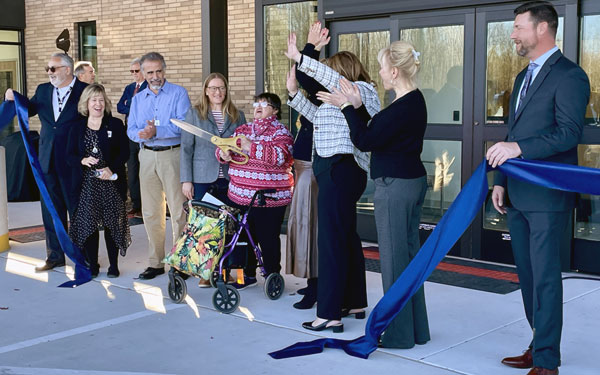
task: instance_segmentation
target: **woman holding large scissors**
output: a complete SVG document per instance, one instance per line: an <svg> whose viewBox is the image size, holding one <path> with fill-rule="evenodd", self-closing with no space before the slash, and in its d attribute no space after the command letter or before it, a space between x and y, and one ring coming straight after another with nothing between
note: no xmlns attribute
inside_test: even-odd
<svg viewBox="0 0 600 375"><path fill-rule="evenodd" d="M227 199L228 175L228 165L219 163L214 157L216 146L205 140L201 139L190 132L184 131L181 135L181 147L180 178L182 185L182 192L189 199L201 200L205 193L209 191L220 200L229 203ZM221 73L211 73L205 80L203 84L203 94L196 104L186 114L185 121L219 137L230 137L238 127L246 122L244 113L236 108L229 96L229 87L226 79Z"/></svg>

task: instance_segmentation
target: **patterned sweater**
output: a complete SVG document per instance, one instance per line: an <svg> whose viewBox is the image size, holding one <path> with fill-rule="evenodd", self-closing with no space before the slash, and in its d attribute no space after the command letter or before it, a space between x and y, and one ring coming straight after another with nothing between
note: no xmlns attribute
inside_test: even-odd
<svg viewBox="0 0 600 375"><path fill-rule="evenodd" d="M276 189L276 193L266 195L276 198L276 200L266 199L266 207L287 206L291 201L294 181L291 169L293 162L292 152L293 138L285 126L278 121L274 115L265 119L256 119L252 122L239 126L232 136L244 136L252 142L248 163L244 164L229 163L229 173L230 179L228 197L234 202L241 205L248 206L254 193L261 189ZM219 156L220 149L216 148L216 156L220 163L225 163ZM239 155L232 154L234 160L243 160Z"/></svg>

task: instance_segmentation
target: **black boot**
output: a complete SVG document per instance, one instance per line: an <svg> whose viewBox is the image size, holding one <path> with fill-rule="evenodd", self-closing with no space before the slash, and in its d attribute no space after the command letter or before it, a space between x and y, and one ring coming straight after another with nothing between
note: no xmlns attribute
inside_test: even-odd
<svg viewBox="0 0 600 375"><path fill-rule="evenodd" d="M307 287L305 288L305 292L303 298L298 302L293 305L294 308L299 309L309 309L313 307L317 300L317 278L309 278L307 281Z"/></svg>

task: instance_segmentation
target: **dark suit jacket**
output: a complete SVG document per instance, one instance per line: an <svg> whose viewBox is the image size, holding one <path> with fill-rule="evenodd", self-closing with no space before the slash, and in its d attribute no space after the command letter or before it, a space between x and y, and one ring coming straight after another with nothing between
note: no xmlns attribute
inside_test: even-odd
<svg viewBox="0 0 600 375"><path fill-rule="evenodd" d="M520 88L526 73L526 68L517 76L511 97L510 106L507 141L518 143L522 151L522 158L527 159L541 160L568 164L578 164L577 146L580 141L583 129L585 112L590 96L590 87L587 75L580 67L562 55L561 51L555 51L544 64L528 90L527 94L516 113L515 109ZM514 208L523 211L564 211L573 208L575 204L575 194L545 188L527 183L511 178L506 178L502 173L496 173L495 185L506 186L509 200Z"/></svg>
<svg viewBox="0 0 600 375"><path fill-rule="evenodd" d="M131 104L135 87L137 83L133 82L125 87L124 91L117 105L117 112L128 116L129 114ZM139 93L147 87L147 82L143 81L140 88L138 91Z"/></svg>
<svg viewBox="0 0 600 375"><path fill-rule="evenodd" d="M111 116L104 116L98 135L98 146L108 166L112 172L118 175L116 182L119 193L124 201L127 199L127 184L125 164L129 156L129 140L127 136L123 122L119 119ZM84 136L87 126L87 118L81 117L76 124L72 126L68 135L67 150L67 164L73 172L76 189L80 189L84 168L88 168L81 164L81 160L87 156L85 152Z"/></svg>
<svg viewBox="0 0 600 375"><path fill-rule="evenodd" d="M52 104L52 95L55 88L49 83L45 83L38 86L34 96L30 99L29 112L29 116L38 115L42 124L39 143L39 162L44 173L49 173L51 162L53 165L53 172L60 178L64 178L68 176L68 169L64 168L65 162L65 153L68 133L72 125L80 120L80 116L77 110L77 106L82 92L87 84L76 79L71 93L57 121L54 120L54 114Z"/></svg>

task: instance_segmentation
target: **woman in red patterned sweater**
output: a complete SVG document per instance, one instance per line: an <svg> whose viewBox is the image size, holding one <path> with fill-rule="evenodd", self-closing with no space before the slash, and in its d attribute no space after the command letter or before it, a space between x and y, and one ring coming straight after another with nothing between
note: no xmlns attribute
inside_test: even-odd
<svg viewBox="0 0 600 375"><path fill-rule="evenodd" d="M281 101L277 95L270 93L264 93L255 97L253 122L239 126L232 136L242 136L241 149L248 154L249 159L246 164L230 163L229 168L230 179L228 197L235 203L241 206L248 206L254 193L261 189L275 189L276 193L266 195L273 198L266 200L266 206L252 208L248 220L253 239L260 245L267 274L280 271L281 248L280 231L287 205L291 202L294 182L291 167L293 163L292 150L293 138L287 128L279 122L281 109ZM244 283L232 285L240 290L256 284L256 259L253 253L249 252L247 265L244 271ZM241 156L217 149L216 156L221 163L228 163L233 160L242 160Z"/></svg>

